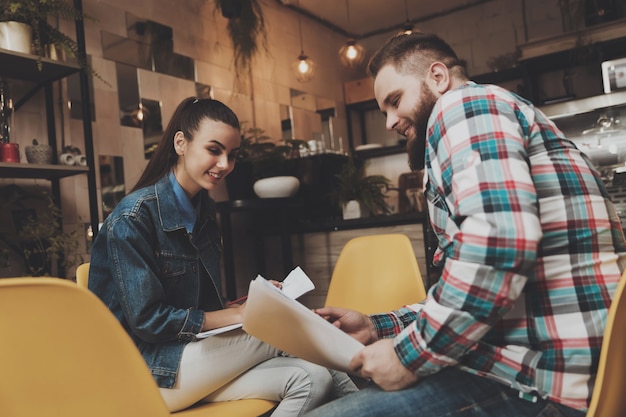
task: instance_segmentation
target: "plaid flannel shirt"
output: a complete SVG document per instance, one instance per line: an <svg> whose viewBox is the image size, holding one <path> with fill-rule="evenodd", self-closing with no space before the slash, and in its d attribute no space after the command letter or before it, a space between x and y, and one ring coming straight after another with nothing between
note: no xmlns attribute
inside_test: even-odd
<svg viewBox="0 0 626 417"><path fill-rule="evenodd" d="M423 304L405 307L392 313L372 316L380 337L395 337L395 350L403 364L419 376L432 374L447 366L458 366L467 371L496 379L522 392L540 396L577 409L586 410L591 395L600 352L607 311L626 262L625 242L619 219L602 182L589 160L556 127L547 117L522 98L499 87L468 82L461 87L447 92L437 103L430 117L427 134L425 189L433 229L438 237L438 249L435 260L442 265L442 275Z"/></svg>

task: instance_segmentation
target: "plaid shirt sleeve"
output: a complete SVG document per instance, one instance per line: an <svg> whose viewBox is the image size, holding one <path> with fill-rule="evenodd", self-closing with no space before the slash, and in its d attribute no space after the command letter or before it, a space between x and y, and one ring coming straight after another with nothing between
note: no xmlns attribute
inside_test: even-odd
<svg viewBox="0 0 626 417"><path fill-rule="evenodd" d="M395 349L403 365L419 375L433 374L446 366L455 365L491 328L510 309L520 295L536 261L538 244L543 235L538 216L537 199L525 150L525 135L516 109L509 103L493 95L476 93L476 89L467 86L447 93L437 102L429 123L426 160L427 174L426 192L433 226L439 237L444 261L441 278L431 291L423 309L415 314L416 320L403 327L411 313L406 310L393 313L386 320L376 319L382 335L392 322L395 335Z"/></svg>

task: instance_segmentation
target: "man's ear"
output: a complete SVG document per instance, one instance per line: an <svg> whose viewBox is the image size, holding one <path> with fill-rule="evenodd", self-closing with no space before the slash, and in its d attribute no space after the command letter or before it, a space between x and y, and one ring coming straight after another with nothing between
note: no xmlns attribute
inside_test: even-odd
<svg viewBox="0 0 626 417"><path fill-rule="evenodd" d="M177 131L175 134L173 142L175 151L179 156L184 154L185 147L187 142L185 138L184 133L181 131Z"/></svg>
<svg viewBox="0 0 626 417"><path fill-rule="evenodd" d="M434 90L440 94L447 92L450 88L452 82L451 77L449 70L446 65L438 61L434 61L429 68L428 77Z"/></svg>

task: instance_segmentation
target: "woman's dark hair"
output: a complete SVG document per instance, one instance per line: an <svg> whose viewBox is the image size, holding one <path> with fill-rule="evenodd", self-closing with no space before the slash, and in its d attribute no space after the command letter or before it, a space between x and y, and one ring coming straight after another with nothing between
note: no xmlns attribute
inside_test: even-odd
<svg viewBox="0 0 626 417"><path fill-rule="evenodd" d="M467 78L465 62L459 59L453 49L443 40L435 34L413 32L413 33L396 35L386 41L384 45L372 56L367 67L367 73L374 78L383 66L391 63L399 72L419 74L427 69L433 62L438 61L443 63L460 77Z"/></svg>
<svg viewBox="0 0 626 417"><path fill-rule="evenodd" d="M198 99L194 97L188 97L179 104L165 130L158 146L137 183L136 183L131 192L144 187L154 184L176 164L178 156L174 148L174 136L180 130L190 142L203 120L208 119L227 124L239 130L240 126L237 116L231 109L221 102L213 99Z"/></svg>

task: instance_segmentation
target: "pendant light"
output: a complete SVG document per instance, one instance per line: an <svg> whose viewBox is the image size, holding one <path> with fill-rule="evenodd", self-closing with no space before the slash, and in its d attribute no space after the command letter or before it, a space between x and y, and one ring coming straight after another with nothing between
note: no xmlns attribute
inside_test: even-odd
<svg viewBox="0 0 626 417"><path fill-rule="evenodd" d="M405 14L406 20L400 33L401 34L409 35L410 34L414 31L414 27L409 18L407 0L404 0L405 12Z"/></svg>
<svg viewBox="0 0 626 417"><path fill-rule="evenodd" d="M363 61L365 56L365 49L361 45L357 43L355 39L348 39L345 45L342 46L339 51L339 55L341 63L347 68L351 69L355 69L359 67ZM350 28L349 2L350 1L346 0L346 12L348 27Z"/></svg>
<svg viewBox="0 0 626 417"><path fill-rule="evenodd" d="M314 64L312 60L304 53L303 46L302 32L301 25L300 15L298 12L298 22L300 45L301 50L300 54L297 59L292 65L297 81L301 83L305 83L311 81L313 77L314 73Z"/></svg>

